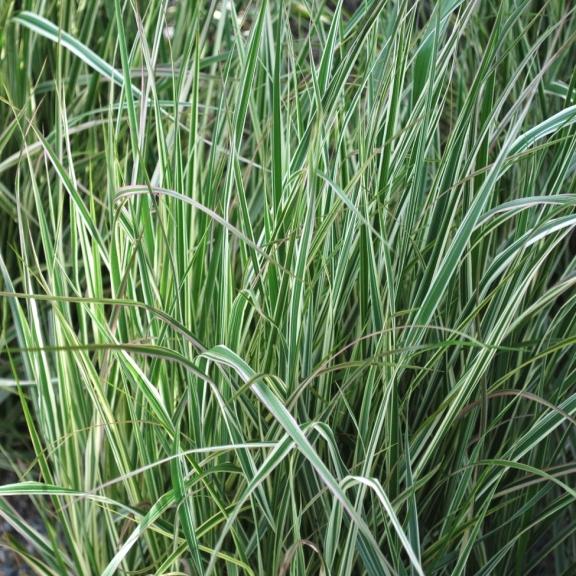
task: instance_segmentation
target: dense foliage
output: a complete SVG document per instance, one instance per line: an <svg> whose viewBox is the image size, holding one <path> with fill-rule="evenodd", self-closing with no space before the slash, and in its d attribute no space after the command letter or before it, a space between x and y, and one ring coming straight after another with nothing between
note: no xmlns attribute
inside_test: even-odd
<svg viewBox="0 0 576 576"><path fill-rule="evenodd" d="M38 574L326 574L567 575L576 573L576 290L576 5L569 0L366 0L355 2L312 0L193 1L177 0L3 0L0 5L0 405L5 414L1 467L15 471L20 481L0 487L0 514L21 536L4 540ZM12 504L28 497L42 522L30 523Z"/></svg>

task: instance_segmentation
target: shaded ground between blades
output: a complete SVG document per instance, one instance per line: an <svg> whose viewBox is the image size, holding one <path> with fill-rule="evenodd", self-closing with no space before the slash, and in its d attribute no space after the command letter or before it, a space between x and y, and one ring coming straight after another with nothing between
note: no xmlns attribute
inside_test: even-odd
<svg viewBox="0 0 576 576"><path fill-rule="evenodd" d="M34 554L33 547L26 543L0 513L0 576L28 576L33 574L22 559L10 549L10 542L15 542L23 546L29 552ZM11 507L35 529L42 531L41 523L35 510L28 497L11 497L3 500ZM11 483L17 481L16 476L12 473L0 469L0 485Z"/></svg>

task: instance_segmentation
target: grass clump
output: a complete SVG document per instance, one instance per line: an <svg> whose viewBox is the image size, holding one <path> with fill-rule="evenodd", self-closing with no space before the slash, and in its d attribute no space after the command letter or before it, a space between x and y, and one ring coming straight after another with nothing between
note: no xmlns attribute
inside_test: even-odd
<svg viewBox="0 0 576 576"><path fill-rule="evenodd" d="M0 487L0 514L27 542L7 542L37 574L447 574L570 574L575 570L576 312L575 271L576 141L575 6L565 0L323 2L319 1L7 1L1 5L0 66L0 162L1 390L3 406L22 409L31 457L4 449L2 466L16 469L21 481ZM44 528L30 525L10 504L16 496L30 497Z"/></svg>

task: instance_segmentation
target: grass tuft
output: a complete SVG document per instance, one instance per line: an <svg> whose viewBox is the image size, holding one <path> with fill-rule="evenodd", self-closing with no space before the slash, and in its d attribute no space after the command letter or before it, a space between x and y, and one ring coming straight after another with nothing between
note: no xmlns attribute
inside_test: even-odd
<svg viewBox="0 0 576 576"><path fill-rule="evenodd" d="M5 0L0 11L0 263L0 439L0 469L17 474L18 482L0 485L0 517L18 536L0 541L39 575L188 574L465 575L569 575L576 570L576 432L576 8L567 0L442 1L342 0L215 1ZM26 515L13 503L25 501L34 512Z"/></svg>

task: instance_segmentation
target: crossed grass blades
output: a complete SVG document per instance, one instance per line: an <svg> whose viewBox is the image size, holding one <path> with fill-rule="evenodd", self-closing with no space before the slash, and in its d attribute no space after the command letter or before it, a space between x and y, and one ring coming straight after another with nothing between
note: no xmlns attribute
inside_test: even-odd
<svg viewBox="0 0 576 576"><path fill-rule="evenodd" d="M0 487L0 514L21 537L3 541L37 574L285 574L447 574L568 575L576 570L575 444L576 408L576 284L574 229L576 225L576 6L568 0L482 0L323 2L319 0L221 1L7 0L0 4L0 230L1 322L0 399L5 409L22 411L30 457L3 448L2 467L15 470L21 481ZM21 516L10 502L27 496L44 525L41 530Z"/></svg>

